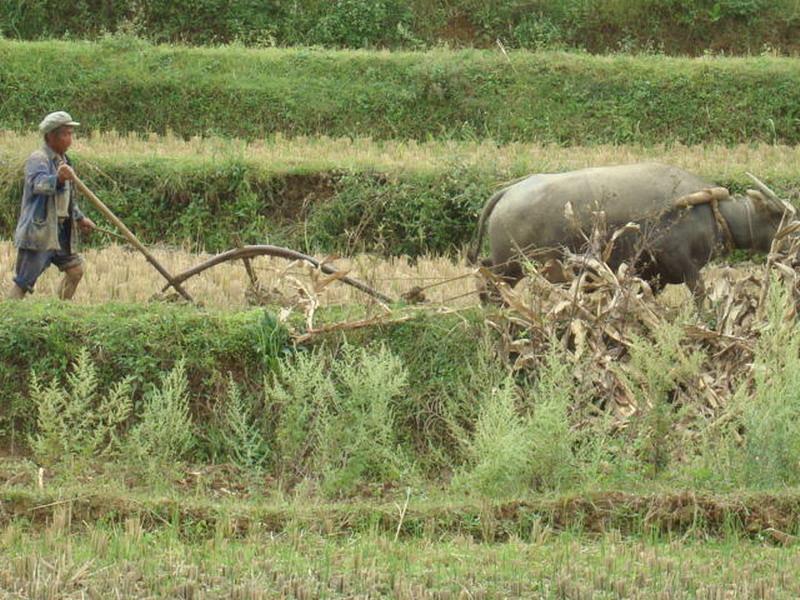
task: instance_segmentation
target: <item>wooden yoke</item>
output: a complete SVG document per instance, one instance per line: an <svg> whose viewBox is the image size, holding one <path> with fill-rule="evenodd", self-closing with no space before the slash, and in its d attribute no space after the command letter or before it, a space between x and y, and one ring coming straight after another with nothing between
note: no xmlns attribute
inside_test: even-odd
<svg viewBox="0 0 800 600"><path fill-rule="evenodd" d="M680 208L689 208L704 204L709 204L716 222L723 235L726 249L729 252L735 249L735 242L729 224L722 214L719 208L719 202L730 200L730 193L725 187L713 187L678 198L674 203L675 207Z"/></svg>
<svg viewBox="0 0 800 600"><path fill-rule="evenodd" d="M679 208L686 208L693 206L710 203L714 203L730 199L730 193L726 188L721 187L710 188L681 197L674 202L675 206Z"/></svg>

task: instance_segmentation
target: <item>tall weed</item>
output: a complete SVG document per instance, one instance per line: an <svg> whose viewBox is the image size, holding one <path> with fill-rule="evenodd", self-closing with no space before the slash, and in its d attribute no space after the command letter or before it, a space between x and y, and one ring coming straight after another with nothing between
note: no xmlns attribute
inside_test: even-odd
<svg viewBox="0 0 800 600"><path fill-rule="evenodd" d="M318 467L323 475L323 490L332 495L353 492L360 484L398 481L408 466L397 440L394 405L406 388L407 374L400 360L382 345L378 348L356 349L347 347L332 371L338 373L339 391L334 401L323 414L317 458Z"/></svg>
<svg viewBox="0 0 800 600"><path fill-rule="evenodd" d="M553 342L533 384L521 397L513 380L510 376L498 387L493 389L482 398L480 410L472 437L465 442L467 459L466 465L455 477L453 483L456 488L477 491L482 497L503 498L521 494L531 489L557 489L581 477L574 450L577 439L570 425L569 410L571 403L576 400L577 390L570 368L557 344ZM523 413L518 406L518 402L528 409Z"/></svg>
<svg viewBox="0 0 800 600"><path fill-rule="evenodd" d="M152 389L145 396L143 409L138 424L133 428L127 441L127 445L130 455L142 463L159 466L165 466L187 457L195 442L193 427L189 412L188 384L184 362L181 358L168 373L162 375L160 385Z"/></svg>
<svg viewBox="0 0 800 600"><path fill-rule="evenodd" d="M527 422L519 413L516 406L517 394L513 380L509 377L499 388L495 388L482 399L482 406L472 437L467 443L467 465L453 480L454 487L466 490L474 490L481 496L492 498L503 498L521 494L531 487L534 441Z"/></svg>
<svg viewBox="0 0 800 600"><path fill-rule="evenodd" d="M700 352L686 353L683 348L684 325L691 316L688 312L672 321L668 322L654 330L652 339L636 336L630 350L630 360L626 367L617 369L620 377L632 393L636 403L637 411L631 421L630 429L634 439L631 447L640 463L651 476L655 476L665 469L679 440L674 426L680 415L680 408L672 402L675 389L681 385L691 385L700 370L703 358Z"/></svg>
<svg viewBox="0 0 800 600"><path fill-rule="evenodd" d="M794 318L786 318L786 308L792 301L789 291L777 281L773 281L767 303L767 326L763 331L755 352L752 391L745 383L735 397L735 408L741 415L738 427L744 441L740 444L736 444L736 437L730 429L725 437L728 453L734 456L732 477L740 476L748 486L774 486L795 485L800 483L800 330Z"/></svg>
<svg viewBox="0 0 800 600"><path fill-rule="evenodd" d="M259 471L264 467L269 457L269 446L255 414L252 403L245 396L233 377L229 376L226 395L219 411L219 443L226 458L239 467Z"/></svg>
<svg viewBox="0 0 800 600"><path fill-rule="evenodd" d="M407 376L401 361L384 347L357 350L346 347L340 356L327 361L321 352L298 355L282 367L278 380L267 387L266 394L268 401L279 415L275 431L276 457L280 475L287 483L302 477L317 478L327 495L350 494L360 485L395 480L405 472L407 460L398 446L393 405L406 388Z"/></svg>
<svg viewBox="0 0 800 600"><path fill-rule="evenodd" d="M37 410L37 431L29 440L36 459L45 463L54 463L72 459L111 454L119 448L119 431L130 415L132 407L132 391L130 379L124 379L110 386L104 394L100 392L96 370L88 351L83 347L66 378L66 387L62 387L55 377L46 385L34 371L31 376L30 397Z"/></svg>
<svg viewBox="0 0 800 600"><path fill-rule="evenodd" d="M571 406L580 404L579 392L572 373L573 366L560 350L560 346L555 339L551 344L533 388L527 392L527 399L530 403L531 413L528 419L528 429L532 440L531 465L534 484L538 489L558 489L581 476L574 452L577 440L576 434L570 423Z"/></svg>

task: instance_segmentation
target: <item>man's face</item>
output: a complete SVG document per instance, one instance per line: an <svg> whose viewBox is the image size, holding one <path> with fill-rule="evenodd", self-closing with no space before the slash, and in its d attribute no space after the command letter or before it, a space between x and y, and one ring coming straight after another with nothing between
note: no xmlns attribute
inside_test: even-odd
<svg viewBox="0 0 800 600"><path fill-rule="evenodd" d="M47 142L50 148L55 152L63 155L68 150L72 143L73 127L67 126L62 126L47 135Z"/></svg>

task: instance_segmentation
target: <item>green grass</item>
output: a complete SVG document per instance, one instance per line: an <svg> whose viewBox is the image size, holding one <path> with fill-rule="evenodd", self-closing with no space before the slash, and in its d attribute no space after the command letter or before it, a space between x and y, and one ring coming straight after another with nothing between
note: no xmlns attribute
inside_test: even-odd
<svg viewBox="0 0 800 600"><path fill-rule="evenodd" d="M3 437L25 448L25 435L33 429L36 415L29 396L32 370L47 383L55 376L62 383L83 347L87 349L95 365L99 389L105 390L124 377L132 377L135 411L139 412L142 400L179 358L184 358L193 417L207 424L196 429L200 439L191 456L213 460L218 447L216 414L224 404L231 374L249 400L259 403L256 412L264 423L270 423L279 413L280 403L264 397L265 376L272 374L278 363L308 348L295 347L267 309L255 309L241 312L210 310L169 304L133 305L105 304L89 308L33 299L19 303L0 301L0 384L3 400L0 416ZM402 424L398 431L404 445L420 448L420 463L430 469L444 461L454 442L442 415L458 402L461 382L467 379L478 354L483 327L480 315L468 313L438 317L421 315L408 322L339 335L319 336L311 345L322 345L334 357L345 342L366 348L382 342L403 362L408 372L407 385L398 416ZM340 318L339 310L318 316L317 325ZM427 443L439 448L439 454L425 450ZM433 420L424 427L417 427L422 420Z"/></svg>
<svg viewBox="0 0 800 600"><path fill-rule="evenodd" d="M636 145L565 148L529 143L499 145L490 141L433 141L424 143L317 137L294 139L278 136L253 143L216 137L187 141L171 136L124 136L80 130L73 154L80 177L147 243L163 242L218 251L234 247L233 231L246 243L278 243L302 250L351 254L362 249L388 255L458 254L474 235L479 210L500 184L530 173L563 171L587 166L657 160L680 166L741 193L751 183L744 173L751 170L790 200L798 200L800 147L762 144L727 146ZM0 140L0 237L12 237L21 194L21 164L40 143L36 135L2 132Z"/></svg>
<svg viewBox="0 0 800 600"><path fill-rule="evenodd" d="M665 396L650 410L639 410L624 421L596 415L602 393L569 383L573 369L598 369L590 363L572 365L556 348L539 367L508 375L509 339L497 335L506 318L500 313L476 308L455 313L408 312L396 306L394 317L413 313L412 320L317 336L302 344L294 343L265 308L238 312L159 304L78 306L49 301L0 302L0 384L4 393L0 423L4 440L16 453L32 450L37 462L65 476L82 477L98 468L127 471L139 479L167 478L187 465L227 465L244 481L270 480L278 488L318 498L378 497L391 490L431 486L473 499L523 499L533 492L583 493L588 489L642 491L655 488L719 493L753 489L769 494L800 481L792 450L797 445L795 359L777 362L774 353L790 346L783 340L797 334L794 326L781 320L787 297L776 284L752 364L755 372L776 364L776 374L748 385L746 368L712 410L693 399L691 406L674 407L668 391L693 380L676 372L662 382L659 373L675 359L671 348L686 342L685 322L676 320L667 345L659 334L633 341L630 387L644 407L657 400L646 395L657 388ZM712 372L713 356L697 345L692 373ZM681 528L696 517L678 494L674 507ZM646 500L620 500L635 516L650 512ZM317 324L342 321L342 311L330 308L318 317ZM769 412L742 411L753 402L771 404ZM719 527L720 513L703 508ZM793 531L797 526L790 519L780 529ZM300 315L290 324L302 334ZM580 510L598 512L592 500ZM742 427L748 435L737 443Z"/></svg>
<svg viewBox="0 0 800 600"><path fill-rule="evenodd" d="M0 348L0 385L3 389L2 418L4 435L13 435L14 425L27 422L34 416L26 399L32 370L48 382L53 376L62 378L82 347L86 347L96 360L99 382L104 386L117 379L120 373L132 378L138 397L157 380L161 371L170 368L176 359L185 356L196 407L202 404L231 371L242 378L253 372L258 379L273 359L273 349L261 344L265 335L280 329L273 319L260 310L230 313L156 304L145 307L109 304L89 310L50 301L17 303L0 302Z"/></svg>
<svg viewBox="0 0 800 600"><path fill-rule="evenodd" d="M0 7L0 34L20 39L39 39L53 37L98 38L110 31L134 33L152 40L206 44L235 41L253 45L319 45L356 48L367 47L416 48L444 45L491 47L499 37L508 47L567 47L603 53L611 51L655 51L673 54L701 54L707 50L734 53L757 53L765 49L797 52L796 32L800 8L795 0L709 0L688 3L681 0L518 0L490 3L467 0L453 0L445 3L428 0L302 0L290 3L268 0L229 2L225 0L157 0L143 4L130 0L118 0L109 5L99 0L89 0L64 6L52 0L45 0L32 4L19 0L9 0ZM59 19L49 18L58 9Z"/></svg>
<svg viewBox="0 0 800 600"><path fill-rule="evenodd" d="M798 116L800 74L793 60L769 57L696 59L515 52L509 58L497 51L430 51L422 53L275 49L253 50L236 47L194 49L110 40L101 43L0 41L0 96L0 127L25 130L37 124L55 100L90 128L123 131L172 131L181 136L216 134L254 139L278 132L293 135L370 136L376 139L484 139L586 145L605 143L733 143L758 141L797 143L800 139Z"/></svg>
<svg viewBox="0 0 800 600"><path fill-rule="evenodd" d="M344 540L296 532L284 538L253 535L243 540L219 539L205 543L186 542L168 532L142 533L132 521L124 527L88 526L74 534L45 533L26 536L23 528L5 530L7 558L0 570L0 589L48 599L82 593L103 597L190 597L221 598L225 597L254 598L304 597L351 598L355 595L401 598L458 598L467 593L473 597L602 598L762 597L795 598L799 591L797 551L741 542L706 544L691 542L664 543L620 540L610 535L595 541L574 537L544 543L521 541L495 546L479 546L466 539L449 539L432 542L393 542L389 536L360 536Z"/></svg>
<svg viewBox="0 0 800 600"><path fill-rule="evenodd" d="M235 470L231 464L187 465L165 470L158 478L146 478L123 462L95 464L78 472L61 465L43 467L40 480L38 465L29 459L4 458L0 463L1 526L11 522L26 522L33 530L43 530L67 508L75 525L85 522L123 523L130 518L138 519L144 529L156 531L169 524L181 537L199 540L211 538L216 530L227 529L231 538L258 532L281 536L296 530L341 537L378 533L406 540L464 536L482 543L499 543L543 533L550 536L573 532L592 536L613 531L631 538L682 536L697 539L748 539L766 544L797 544L800 489L795 486L768 491L742 489L728 492L700 491L672 483L642 482L622 488L608 485L585 486L566 492L523 492L511 499L493 500L443 486L440 482L409 486L376 485L370 493L339 499L323 498L304 485L287 492L273 479Z"/></svg>
<svg viewBox="0 0 800 600"><path fill-rule="evenodd" d="M403 598L457 598L466 591L475 597L666 597L746 597L795 598L800 591L796 538L770 527L785 524L772 519L758 520L758 515L792 515L790 505L768 496L707 499L688 496L681 513L690 517L686 526L663 530L658 502L670 493L654 494L634 512L620 494L605 503L602 494L587 494L579 504L572 498L554 497L498 506L474 505L415 490L402 517L405 494L397 489L383 500L327 504L303 496L285 497L269 489L245 500L236 498L231 479L204 486L202 480L213 481L214 471L196 472L181 489L137 490L86 480L65 485L45 473L45 492L35 490L35 474L26 486L18 478L35 468L2 464L3 478L16 475L17 484L4 485L0 494L0 591L45 598L81 595L108 597L183 596L261 598L282 597L351 597L357 594ZM704 516L725 519L725 506L754 517L746 527L731 512L718 530L707 526ZM549 518L563 506L561 521Z"/></svg>

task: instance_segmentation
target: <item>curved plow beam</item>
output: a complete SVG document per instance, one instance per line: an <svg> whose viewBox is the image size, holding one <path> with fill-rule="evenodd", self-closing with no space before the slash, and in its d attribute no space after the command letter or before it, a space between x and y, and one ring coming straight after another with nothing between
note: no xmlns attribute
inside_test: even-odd
<svg viewBox="0 0 800 600"><path fill-rule="evenodd" d="M251 245L234 249L218 254L210 259L171 278L175 283L180 284L190 278L204 271L222 263L237 260L253 258L259 256L269 256L293 260L304 260L330 276L341 273L335 268L323 263L312 257L287 248L269 245ZM347 276L341 276L339 280L386 304L392 304L394 300L362 282ZM167 291L172 285L163 287L162 292Z"/></svg>

